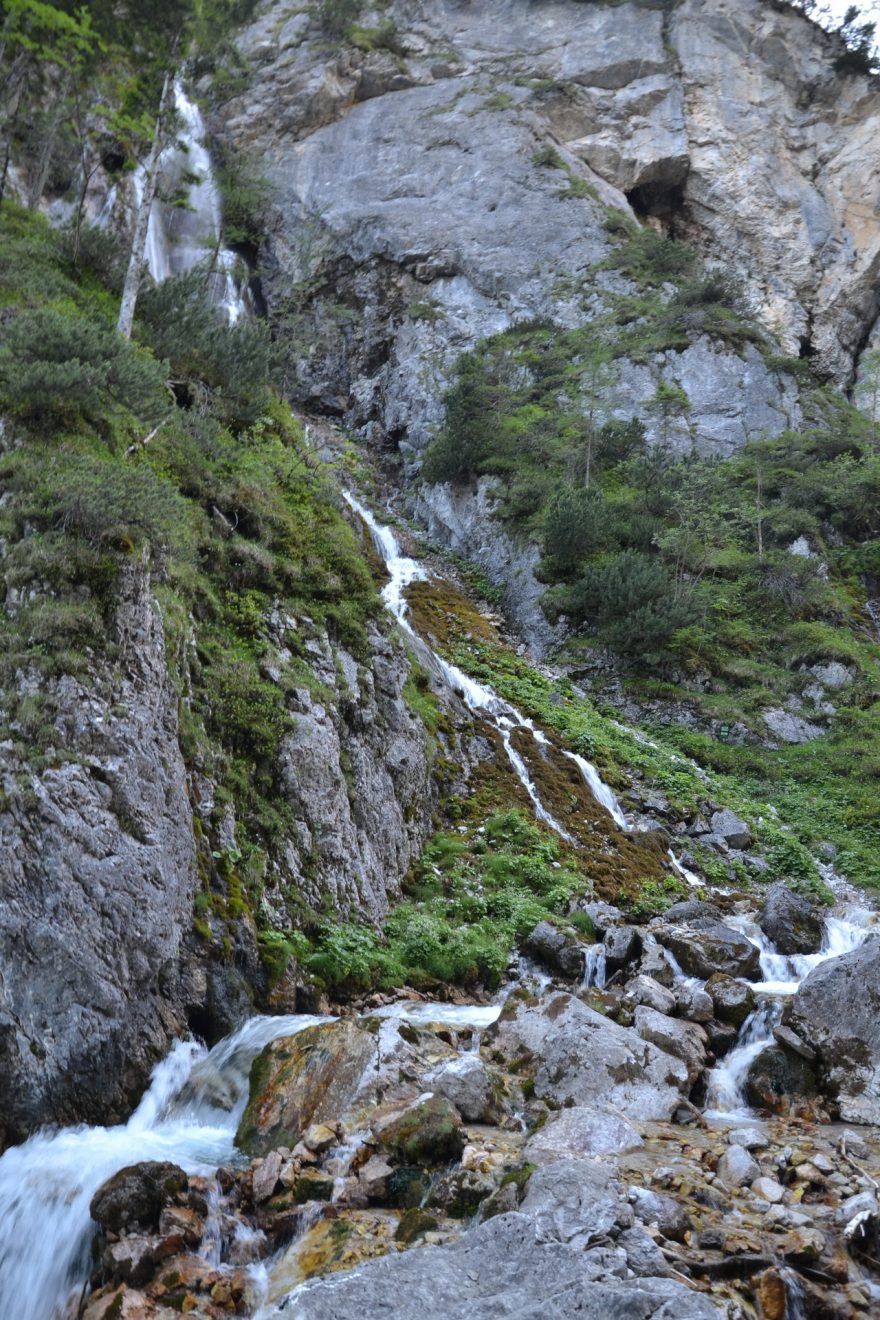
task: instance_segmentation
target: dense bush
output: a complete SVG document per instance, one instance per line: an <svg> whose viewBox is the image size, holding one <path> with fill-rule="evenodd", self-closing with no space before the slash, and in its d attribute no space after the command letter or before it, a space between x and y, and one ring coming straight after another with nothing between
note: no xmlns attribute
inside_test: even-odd
<svg viewBox="0 0 880 1320"><path fill-rule="evenodd" d="M53 306L40 310L28 310L12 317L4 327L0 358L0 399L11 412L33 420L67 418L74 422L79 417L98 425L126 411L146 422L157 420L168 408L167 365L119 336L113 327Z"/></svg>
<svg viewBox="0 0 880 1320"><path fill-rule="evenodd" d="M682 596L664 564L657 558L632 550L624 550L586 571L571 588L555 597L554 603L578 621L588 620L594 625L597 636L618 653L645 661L658 660L666 654L676 632L687 626L692 613L689 601Z"/></svg>

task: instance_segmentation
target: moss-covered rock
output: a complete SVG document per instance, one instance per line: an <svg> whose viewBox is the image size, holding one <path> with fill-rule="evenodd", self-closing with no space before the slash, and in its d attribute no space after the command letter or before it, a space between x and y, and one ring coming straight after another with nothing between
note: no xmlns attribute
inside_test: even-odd
<svg viewBox="0 0 880 1320"><path fill-rule="evenodd" d="M394 1237L396 1242L402 1245L408 1245L424 1233L437 1228L438 1222L436 1218L426 1211L419 1208L412 1208L405 1211L395 1232Z"/></svg>
<svg viewBox="0 0 880 1320"><path fill-rule="evenodd" d="M439 1165L459 1158L464 1148L465 1138L458 1112L451 1103L442 1096L430 1094L418 1099L404 1110L373 1124L374 1136L387 1148L410 1163L424 1165Z"/></svg>
<svg viewBox="0 0 880 1320"><path fill-rule="evenodd" d="M368 1065L376 1057L375 1035L356 1021L344 1020L310 1027L295 1036L278 1039L267 1046L251 1067L249 1100L236 1135L236 1144L249 1155L262 1155L279 1146L294 1146L308 1127L315 1123L332 1121L343 1115L352 1104Z"/></svg>

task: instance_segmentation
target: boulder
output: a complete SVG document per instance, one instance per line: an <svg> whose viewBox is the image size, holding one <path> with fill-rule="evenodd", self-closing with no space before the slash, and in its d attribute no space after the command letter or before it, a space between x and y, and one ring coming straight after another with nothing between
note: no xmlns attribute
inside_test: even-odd
<svg viewBox="0 0 880 1320"><path fill-rule="evenodd" d="M476 1213L480 1205L495 1189L495 1183L488 1175L472 1169L459 1168L439 1178L432 1191L429 1201L430 1206L441 1210L452 1218L459 1219L468 1219Z"/></svg>
<svg viewBox="0 0 880 1320"><path fill-rule="evenodd" d="M628 1198L633 1207L638 1218L645 1224L656 1225L662 1235L669 1240L683 1242L686 1234L693 1226L693 1221L682 1205L673 1198L641 1186L633 1186L628 1189Z"/></svg>
<svg viewBox="0 0 880 1320"><path fill-rule="evenodd" d="M573 910L582 911L590 918L596 940L601 941L609 928L623 920L621 910L602 900L595 900L588 902L579 899Z"/></svg>
<svg viewBox="0 0 880 1320"><path fill-rule="evenodd" d="M863 945L847 954L820 964L803 981L787 1008L784 1021L818 1056L818 1074L823 1089L834 1098L842 1120L859 1123L880 1124L880 952L880 939L871 936Z"/></svg>
<svg viewBox="0 0 880 1320"><path fill-rule="evenodd" d="M711 818L712 833L722 838L729 847L735 849L746 849L751 846L752 838L750 829L747 823L737 816L732 810L726 808L714 813Z"/></svg>
<svg viewBox="0 0 880 1320"><path fill-rule="evenodd" d="M806 954L816 952L821 948L824 934L824 923L815 908L806 898L793 892L780 881L770 886L758 919L758 924L780 953L787 955Z"/></svg>
<svg viewBox="0 0 880 1320"><path fill-rule="evenodd" d="M146 1161L120 1170L102 1185L94 1195L90 1204L90 1216L106 1231L119 1235L136 1230L157 1230L162 1209L188 1187L188 1177L182 1168L170 1162Z"/></svg>
<svg viewBox="0 0 880 1320"><path fill-rule="evenodd" d="M634 1218L632 1209L623 1197L622 1189L611 1175L607 1167L590 1159L563 1158L540 1167L532 1173L520 1204L521 1211L533 1220L540 1240L562 1242L581 1248L619 1228L631 1226Z"/></svg>
<svg viewBox="0 0 880 1320"><path fill-rule="evenodd" d="M627 967L637 959L642 949L642 934L637 928L630 926L616 926L607 931L603 940L606 956L606 965L608 974Z"/></svg>
<svg viewBox="0 0 880 1320"><path fill-rule="evenodd" d="M484 1038L486 1045L515 1066L534 1069L535 1094L559 1105L609 1105L629 1119L670 1119L688 1088L688 1070L679 1059L658 1049L633 1031L619 1026L571 995L548 995L538 1002L510 999Z"/></svg>
<svg viewBox="0 0 880 1320"><path fill-rule="evenodd" d="M760 1176L760 1166L743 1146L731 1145L722 1155L717 1167L717 1176L726 1187L733 1188L751 1183Z"/></svg>
<svg viewBox="0 0 880 1320"><path fill-rule="evenodd" d="M694 984L680 983L675 987L675 1010L679 1016L693 1022L705 1023L711 1020L713 1016L714 1008L712 997L707 991Z"/></svg>
<svg viewBox="0 0 880 1320"><path fill-rule="evenodd" d="M722 914L715 905L701 900L693 899L687 899L675 903L664 912L662 920L666 923L685 924L691 921L706 918L720 919Z"/></svg>
<svg viewBox="0 0 880 1320"><path fill-rule="evenodd" d="M716 1019L739 1028L755 1007L755 997L751 986L746 982L722 973L716 973L710 977L706 984L706 991L712 998Z"/></svg>
<svg viewBox="0 0 880 1320"><path fill-rule="evenodd" d="M745 1095L750 1105L775 1112L782 1112L800 1097L815 1095L817 1087L815 1074L809 1063L801 1055L792 1053L777 1045L767 1045L749 1065L745 1083Z"/></svg>
<svg viewBox="0 0 880 1320"><path fill-rule="evenodd" d="M590 1156L621 1154L643 1146L642 1138L630 1122L619 1116L603 1111L575 1105L551 1115L543 1126L527 1143L524 1154L528 1161L539 1164L561 1157L583 1158Z"/></svg>
<svg viewBox="0 0 880 1320"><path fill-rule="evenodd" d="M687 1068L688 1086L693 1086L706 1063L707 1037L702 1027L695 1023L668 1017L645 1005L639 1005L635 1011L634 1026L639 1035L666 1052L682 1060Z"/></svg>
<svg viewBox="0 0 880 1320"><path fill-rule="evenodd" d="M545 966L567 978L580 980L583 974L585 954L583 944L573 935L564 933L548 921L540 921L526 938L524 944L525 950Z"/></svg>
<svg viewBox="0 0 880 1320"><path fill-rule="evenodd" d="M372 1130L376 1140L408 1164L433 1166L458 1159L464 1149L465 1137L458 1112L446 1098L440 1095L427 1094L420 1097L404 1110L374 1121Z"/></svg>
<svg viewBox="0 0 880 1320"><path fill-rule="evenodd" d="M310 1027L294 1036L280 1038L268 1044L251 1066L249 1099L236 1135L236 1144L249 1155L265 1154L279 1145L293 1148L311 1124L334 1121L346 1112L356 1094L365 1071L376 1058L376 1036L356 1020L347 1019Z"/></svg>
<svg viewBox="0 0 880 1320"><path fill-rule="evenodd" d="M713 918L700 918L685 926L664 926L656 931L657 939L670 950L685 973L705 979L720 971L732 976L742 976L753 979L759 976L759 949L740 932Z"/></svg>
<svg viewBox="0 0 880 1320"><path fill-rule="evenodd" d="M674 985L675 975L666 951L656 941L653 936L646 934L643 938L643 950L638 966L638 973L650 977L658 983L668 989Z"/></svg>
<svg viewBox="0 0 880 1320"><path fill-rule="evenodd" d="M570 1178L552 1185L549 1175L559 1172L559 1164L547 1168L548 1185L526 1194L535 1197L527 1213L498 1214L453 1243L432 1249L395 1253L360 1265L357 1269L308 1281L296 1290L296 1320L339 1320L339 1316L394 1316L396 1320L495 1320L503 1312L511 1316L551 1316L556 1320L608 1320L612 1315L642 1320L655 1316L687 1320L722 1320L724 1310L707 1297L670 1278L625 1279L626 1256L602 1246L584 1252L580 1244L616 1221L612 1205L604 1212L608 1171L584 1162L577 1162Z"/></svg>
<svg viewBox="0 0 880 1320"><path fill-rule="evenodd" d="M383 1158L378 1155L374 1155L358 1170L358 1177L361 1188L369 1201L381 1203L386 1197L389 1181L393 1172L392 1166Z"/></svg>
<svg viewBox="0 0 880 1320"><path fill-rule="evenodd" d="M625 1001L632 1005L644 1005L664 1014L670 1014L675 1011L676 1003L676 997L669 989L661 985L651 977L641 974L630 980L626 985L624 991Z"/></svg>
<svg viewBox="0 0 880 1320"><path fill-rule="evenodd" d="M465 1053L445 1062L424 1076L423 1081L425 1088L443 1096L452 1103L466 1122L491 1122L496 1116L497 1107L493 1093L492 1083L485 1065L477 1054Z"/></svg>

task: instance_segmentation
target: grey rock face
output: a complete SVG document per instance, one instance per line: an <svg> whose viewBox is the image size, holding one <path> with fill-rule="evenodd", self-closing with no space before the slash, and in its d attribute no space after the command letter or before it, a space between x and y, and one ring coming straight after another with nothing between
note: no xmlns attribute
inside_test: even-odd
<svg viewBox="0 0 880 1320"><path fill-rule="evenodd" d="M824 932L824 925L814 906L804 897L793 892L781 883L775 883L768 891L758 919L759 924L764 932L773 942L779 952L788 955L813 953L820 949Z"/></svg>
<svg viewBox="0 0 880 1320"><path fill-rule="evenodd" d="M720 921L709 919L699 919L687 926L658 928L656 938L669 949L687 974L707 978L717 971L722 971L733 977L755 977L759 968L759 951L744 935Z"/></svg>
<svg viewBox="0 0 880 1320"><path fill-rule="evenodd" d="M58 743L81 759L28 777L32 802L24 803L15 782L17 766L8 756L3 769L0 884L0 1141L19 1139L39 1123L126 1118L154 1063L166 1052L169 1036L186 1024L188 1010L206 994L205 976L187 972L182 943L192 923L192 905L198 882L192 819L178 739L177 696L167 674L162 626L144 564L128 567L121 582L114 626L119 652L114 674L102 675L90 689L69 676L56 681Z"/></svg>
<svg viewBox="0 0 880 1320"><path fill-rule="evenodd" d="M410 670L404 651L375 628L370 631L371 667L359 666L350 655L325 643L312 654L315 675L333 695L331 702L317 701L306 689L298 689L294 729L282 745L279 772L283 787L296 815L295 833L276 865L276 902L284 915L282 891L292 885L317 908L329 899L335 912L382 919L390 899L399 896L399 884L429 833L433 794L426 730L408 706L403 692Z"/></svg>
<svg viewBox="0 0 880 1320"><path fill-rule="evenodd" d="M278 1317L296 1315L299 1320L337 1320L342 1314L394 1315L396 1320L501 1320L501 1316L542 1316L550 1320L607 1320L608 1315L643 1320L722 1320L723 1311L707 1298L670 1279L621 1279L627 1257L600 1247L588 1252L558 1240L542 1241L542 1233L529 1216L513 1213L497 1216L449 1246L398 1254L369 1262L355 1271L306 1283L274 1311Z"/></svg>
<svg viewBox="0 0 880 1320"><path fill-rule="evenodd" d="M825 1089L835 1098L842 1118L852 1123L880 1123L880 1037L876 1028L880 1015L880 939L872 937L856 950L818 966L803 981L786 1014L786 1023L818 1054L820 1079Z"/></svg>
<svg viewBox="0 0 880 1320"><path fill-rule="evenodd" d="M640 1038L635 1032L618 1026L573 997L564 994L547 997L536 1005L510 1001L486 1039L507 1058L535 1059L539 1066L535 1075L535 1094L563 1105L610 1105L627 1119L670 1118L688 1087L687 1069L681 1061Z"/></svg>
<svg viewBox="0 0 880 1320"><path fill-rule="evenodd" d="M821 736L825 731L822 727L792 712L779 707L764 712L762 717L767 728L774 737L785 743L792 744L800 744L812 741Z"/></svg>
<svg viewBox="0 0 880 1320"><path fill-rule="evenodd" d="M615 926L606 932L603 943L605 948L607 969L609 973L628 967L638 958L642 948L642 935L637 928L630 926Z"/></svg>
<svg viewBox="0 0 880 1320"><path fill-rule="evenodd" d="M491 1121L493 1110L492 1084L485 1065L476 1054L460 1054L426 1075L423 1080L425 1087L443 1096L451 1102L466 1121L477 1122Z"/></svg>
<svg viewBox="0 0 880 1320"><path fill-rule="evenodd" d="M629 1003L646 1005L662 1014L671 1014L675 1011L676 1003L676 996L669 990L647 975L638 975L628 982L625 988L626 999Z"/></svg>

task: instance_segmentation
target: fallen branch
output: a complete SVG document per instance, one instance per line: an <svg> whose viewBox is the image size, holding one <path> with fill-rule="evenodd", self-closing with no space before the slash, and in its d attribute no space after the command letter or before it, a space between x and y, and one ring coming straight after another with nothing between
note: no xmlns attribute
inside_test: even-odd
<svg viewBox="0 0 880 1320"><path fill-rule="evenodd" d="M167 422L170 418L166 417L156 425L150 433L140 441L134 443L125 450L125 457L131 456L134 453L144 449L155 437Z"/></svg>

